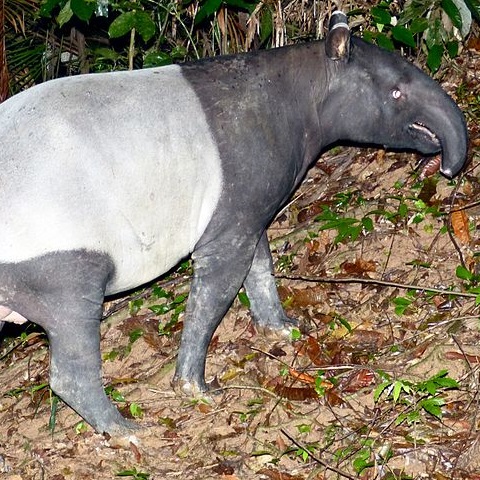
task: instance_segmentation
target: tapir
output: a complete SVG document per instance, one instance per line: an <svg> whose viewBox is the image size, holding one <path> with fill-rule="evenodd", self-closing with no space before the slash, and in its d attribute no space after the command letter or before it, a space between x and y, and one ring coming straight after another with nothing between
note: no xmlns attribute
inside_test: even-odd
<svg viewBox="0 0 480 480"><path fill-rule="evenodd" d="M458 174L466 162L467 132L464 116L454 102L433 79L404 59L351 35L343 12L331 16L329 30L324 40L269 50L212 58L190 63L136 71L80 75L46 82L14 96L0 105L0 321L33 321L47 332L50 350L50 384L53 391L100 433L128 435L133 424L123 418L103 392L99 334L104 296L126 291L154 280L191 254L194 270L173 382L190 395L206 392L205 366L208 343L242 285L246 288L254 321L263 328L284 331L291 323L278 298L266 230L279 209L287 202L321 152L333 144L346 141L442 155L440 171L449 178Z"/></svg>

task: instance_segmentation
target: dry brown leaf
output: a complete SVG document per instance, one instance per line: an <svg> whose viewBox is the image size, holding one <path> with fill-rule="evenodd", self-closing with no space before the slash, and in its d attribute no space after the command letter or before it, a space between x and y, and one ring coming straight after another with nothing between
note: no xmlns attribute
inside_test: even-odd
<svg viewBox="0 0 480 480"><path fill-rule="evenodd" d="M480 356L457 352L451 351L447 352L445 352L444 357L449 360L454 360L459 359L468 361L470 363L480 363Z"/></svg>
<svg viewBox="0 0 480 480"><path fill-rule="evenodd" d="M480 51L480 38L476 37L470 37L467 43L467 48L470 49L478 51Z"/></svg>
<svg viewBox="0 0 480 480"><path fill-rule="evenodd" d="M358 258L353 262L342 262L341 267L347 274L354 275L362 275L367 272L376 272L376 265L375 261L371 260L365 260L362 258Z"/></svg>
<svg viewBox="0 0 480 480"><path fill-rule="evenodd" d="M289 370L289 374L294 378L300 382L302 383L309 384L315 384L315 378L312 376L304 372L301 372L297 370L290 366Z"/></svg>
<svg viewBox="0 0 480 480"><path fill-rule="evenodd" d="M302 387L290 387L285 385L285 379L279 376L267 381L266 388L272 389L277 395L283 398L294 401L302 401L307 400L318 399L318 394L312 386Z"/></svg>
<svg viewBox="0 0 480 480"><path fill-rule="evenodd" d="M375 383L375 375L371 370L367 369L361 369L353 372L344 379L343 378L341 384L346 386L341 388L342 392L351 393L357 392L359 390Z"/></svg>
<svg viewBox="0 0 480 480"><path fill-rule="evenodd" d="M455 235L460 242L464 244L468 244L471 242L471 238L469 230L469 226L468 217L464 210L452 212L450 216L452 228Z"/></svg>
<svg viewBox="0 0 480 480"><path fill-rule="evenodd" d="M304 480L305 478L304 476L294 475L284 472L282 472L276 469L268 468L263 468L256 473L262 475L269 480Z"/></svg>

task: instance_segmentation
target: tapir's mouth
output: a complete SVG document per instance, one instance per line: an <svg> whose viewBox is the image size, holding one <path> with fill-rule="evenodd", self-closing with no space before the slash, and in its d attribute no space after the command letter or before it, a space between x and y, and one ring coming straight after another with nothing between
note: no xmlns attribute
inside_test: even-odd
<svg viewBox="0 0 480 480"><path fill-rule="evenodd" d="M419 122L415 122L410 124L408 128L411 136L414 138L423 142L429 143L439 148L441 147L441 143L435 133L431 131L428 127L423 124Z"/></svg>

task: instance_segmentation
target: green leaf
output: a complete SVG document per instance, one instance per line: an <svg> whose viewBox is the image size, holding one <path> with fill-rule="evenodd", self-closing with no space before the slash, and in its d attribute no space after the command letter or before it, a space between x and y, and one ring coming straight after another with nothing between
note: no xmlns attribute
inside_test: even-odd
<svg viewBox="0 0 480 480"><path fill-rule="evenodd" d="M126 34L132 30L135 26L135 12L129 11L131 12L125 12L119 15L110 25L108 32L110 38L117 38L122 36Z"/></svg>
<svg viewBox="0 0 480 480"><path fill-rule="evenodd" d="M126 34L135 28L145 42L151 39L155 33L156 29L155 24L148 13L141 11L135 11L125 12L118 16L110 25L108 32L111 38L117 38Z"/></svg>
<svg viewBox="0 0 480 480"><path fill-rule="evenodd" d="M129 408L131 415L135 418L139 418L143 417L143 410L137 403L133 402L130 406Z"/></svg>
<svg viewBox="0 0 480 480"><path fill-rule="evenodd" d="M172 300L172 304L177 304L175 305L181 304L185 301L188 296L187 294L181 294L179 295L178 295Z"/></svg>
<svg viewBox="0 0 480 480"><path fill-rule="evenodd" d="M439 419L442 417L442 413L441 408L445 403L444 399L436 398L429 398L422 400L419 404L419 406L432 415Z"/></svg>
<svg viewBox="0 0 480 480"><path fill-rule="evenodd" d="M295 341L300 339L302 335L299 329L295 328L292 328L291 333L291 339Z"/></svg>
<svg viewBox="0 0 480 480"><path fill-rule="evenodd" d="M195 21L194 22L196 25L200 23L208 17L212 15L218 11L222 3L222 0L207 0L198 11L195 17Z"/></svg>
<svg viewBox="0 0 480 480"><path fill-rule="evenodd" d="M429 27L425 33L426 33L425 41L428 49L430 49L435 45L443 45L443 40L447 35L443 24L439 18L435 18L429 25Z"/></svg>
<svg viewBox="0 0 480 480"><path fill-rule="evenodd" d="M40 16L48 17L50 16L52 11L56 6L61 4L65 0L45 0L41 5L39 12Z"/></svg>
<svg viewBox="0 0 480 480"><path fill-rule="evenodd" d="M403 203L400 203L398 210L398 215L402 218L406 218L408 215L408 208L406 204L402 202Z"/></svg>
<svg viewBox="0 0 480 480"><path fill-rule="evenodd" d="M457 41L451 41L446 44L447 51L451 59L457 57L459 50L459 45Z"/></svg>
<svg viewBox="0 0 480 480"><path fill-rule="evenodd" d="M415 48L416 46L415 41L413 35L411 31L405 27L399 25L395 25L397 26L392 27L392 34L394 39L410 47Z"/></svg>
<svg viewBox="0 0 480 480"><path fill-rule="evenodd" d="M363 217L362 220L362 225L365 230L369 232L373 231L374 230L374 226L373 221L370 217Z"/></svg>
<svg viewBox="0 0 480 480"><path fill-rule="evenodd" d="M421 18L416 18L411 22L409 30L414 35L420 33L424 31L428 28L429 24L427 19L423 17L419 17Z"/></svg>
<svg viewBox="0 0 480 480"><path fill-rule="evenodd" d="M51 405L49 423L49 431L53 433L55 429L56 421L56 416L58 408L59 398L57 395L53 395L51 399Z"/></svg>
<svg viewBox="0 0 480 480"><path fill-rule="evenodd" d="M353 466L357 474L360 474L364 470L374 465L373 461L369 461L370 455L371 450L367 448L364 448L357 453L352 463L352 467Z"/></svg>
<svg viewBox="0 0 480 480"><path fill-rule="evenodd" d="M64 5L64 6L59 13L57 17L57 23L58 21L60 27L67 23L72 17L73 16L73 12L71 8L70 0Z"/></svg>
<svg viewBox="0 0 480 480"><path fill-rule="evenodd" d="M372 7L370 12L372 16L373 21L377 24L384 25L390 25L391 21L391 17L390 13L386 9L379 7Z"/></svg>
<svg viewBox="0 0 480 480"><path fill-rule="evenodd" d="M464 0L466 5L477 20L480 20L480 0Z"/></svg>
<svg viewBox="0 0 480 480"><path fill-rule="evenodd" d="M409 307L410 307L414 300L404 297L397 297L392 300L392 302L395 306L394 312L398 315L403 315L407 309Z"/></svg>
<svg viewBox="0 0 480 480"><path fill-rule="evenodd" d="M385 381L375 388L374 393L374 402L378 402L379 399L382 394L386 389L392 385L392 382L390 381Z"/></svg>
<svg viewBox="0 0 480 480"><path fill-rule="evenodd" d="M442 0L441 4L443 9L448 16L452 22L454 26L460 30L462 29L462 18L459 10L455 4L452 0Z"/></svg>
<svg viewBox="0 0 480 480"><path fill-rule="evenodd" d="M343 326L350 334L352 331L352 327L348 321L344 318L340 316L336 317L336 318L342 327Z"/></svg>
<svg viewBox="0 0 480 480"><path fill-rule="evenodd" d="M154 35L156 31L156 27L155 24L148 13L144 11L140 10L139 11L135 11L134 16L134 25L137 31L142 38L144 42L148 42Z"/></svg>
<svg viewBox="0 0 480 480"><path fill-rule="evenodd" d="M392 396L392 397L395 403L399 399L401 392L403 389L403 384L399 381L395 381L393 385Z"/></svg>
<svg viewBox="0 0 480 480"><path fill-rule="evenodd" d="M255 1L250 3L243 0L224 0L224 3L228 6L230 6L241 9L246 10L249 12L253 11L257 3Z"/></svg>
<svg viewBox="0 0 480 480"><path fill-rule="evenodd" d="M457 277L463 280L470 281L473 279L473 275L467 268L462 265L457 266L457 267L455 272Z"/></svg>
<svg viewBox="0 0 480 480"><path fill-rule="evenodd" d="M436 383L441 387L447 389L456 389L460 388L458 382L454 379L447 377L448 378L443 378L437 379Z"/></svg>
<svg viewBox="0 0 480 480"><path fill-rule="evenodd" d="M159 51L150 52L144 57L143 68L157 67L171 64L173 61L171 57L168 53Z"/></svg>
<svg viewBox="0 0 480 480"><path fill-rule="evenodd" d="M96 8L96 1L76 0L70 0L72 12L80 19L84 21L88 21Z"/></svg>
<svg viewBox="0 0 480 480"><path fill-rule="evenodd" d="M385 49L389 51L393 51L395 48L393 43L391 39L385 35L381 33L379 33L376 37L377 43L380 47Z"/></svg>
<svg viewBox="0 0 480 480"><path fill-rule="evenodd" d="M171 298L172 296L172 294L164 289L158 286L154 286L152 290L153 295L157 298ZM157 52L151 52L154 54L159 53Z"/></svg>
<svg viewBox="0 0 480 480"><path fill-rule="evenodd" d="M441 65L444 49L442 45L438 44L435 44L428 50L427 63L428 66L432 72L436 72Z"/></svg>
<svg viewBox="0 0 480 480"><path fill-rule="evenodd" d="M260 40L263 44L270 36L272 34L274 25L273 20L273 14L269 7L262 11L260 22Z"/></svg>
<svg viewBox="0 0 480 480"><path fill-rule="evenodd" d="M238 293L238 298L241 304L247 308L250 308L250 301L247 294L244 292L242 291Z"/></svg>

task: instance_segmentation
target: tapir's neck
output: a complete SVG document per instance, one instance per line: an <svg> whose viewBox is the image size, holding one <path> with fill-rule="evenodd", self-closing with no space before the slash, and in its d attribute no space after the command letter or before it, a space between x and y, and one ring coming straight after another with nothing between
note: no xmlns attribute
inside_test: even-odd
<svg viewBox="0 0 480 480"><path fill-rule="evenodd" d="M323 41L252 53L217 58L186 65L181 70L193 86L215 129L233 135L237 143L243 142L251 146L249 151L246 144L237 146L247 154L265 156L257 160L268 162L269 157L291 163L297 177L295 183L299 182L312 162L316 160L320 152L332 140L325 135L318 113L326 95L327 83L326 58Z"/></svg>

